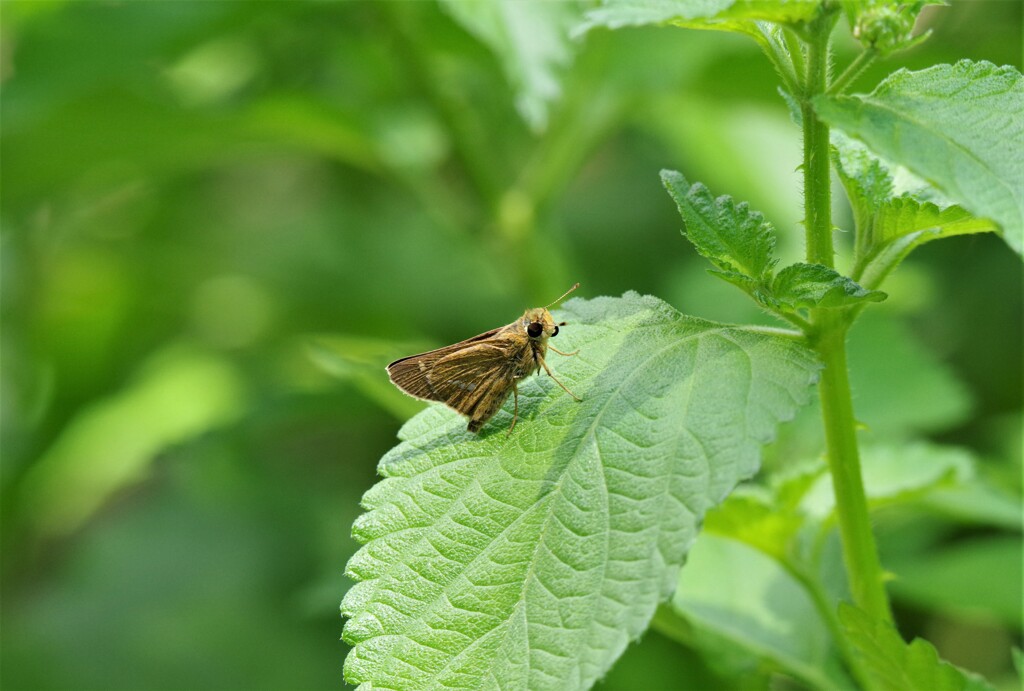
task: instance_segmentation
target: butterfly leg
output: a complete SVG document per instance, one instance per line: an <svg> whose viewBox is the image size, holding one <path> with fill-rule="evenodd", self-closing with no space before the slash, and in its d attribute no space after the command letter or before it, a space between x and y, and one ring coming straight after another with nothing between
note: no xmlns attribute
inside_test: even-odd
<svg viewBox="0 0 1024 691"><path fill-rule="evenodd" d="M547 373L558 385L578 402L583 400L577 396L571 391L555 377L547 365L543 358L538 358L539 362Z"/></svg>
<svg viewBox="0 0 1024 691"><path fill-rule="evenodd" d="M580 351L578 350L568 353L563 352L555 348L549 344L548 349L560 355L567 356L572 356L577 355Z"/></svg>
<svg viewBox="0 0 1024 691"><path fill-rule="evenodd" d="M514 378L512 381L512 388L514 399L514 413L513 420L507 432L506 437L510 436L515 426L517 420L518 414L518 393L516 384Z"/></svg>

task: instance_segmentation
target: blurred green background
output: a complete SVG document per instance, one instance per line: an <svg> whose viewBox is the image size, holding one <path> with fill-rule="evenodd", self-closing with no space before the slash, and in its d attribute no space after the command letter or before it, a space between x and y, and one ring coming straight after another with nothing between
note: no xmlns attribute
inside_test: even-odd
<svg viewBox="0 0 1024 691"><path fill-rule="evenodd" d="M345 651L338 612L357 504L402 421L422 406L392 390L381 367L391 359L506 324L526 307L548 303L578 279L581 297L636 291L658 295L688 313L724 321L764 321L741 294L713 278L679 233L680 221L656 174L667 166L750 203L777 224L784 261L800 257L799 137L756 46L740 37L676 30L593 32L561 66L562 90L542 131L523 122L503 62L442 7L431 2L4 2L0 3L2 103L2 615L2 686L6 689L338 688ZM852 352L860 416L878 440L920 437L969 449L986 481L1010 497L1020 497L1022 262L993 235L937 242L918 251L886 286L892 298L866 318ZM928 635L947 658L998 677L1009 669L1008 648L1020 635L1020 539L1011 526L945 511L880 521L882 548L922 572L896 599L905 632ZM996 0L929 9L921 21L936 34L922 47L875 66L858 84L865 91L891 70L970 58L1021 66L1021 4ZM711 685L721 670L652 632L631 649L606 683L606 688L660 688L683 669ZM768 455L770 468L816 452L813 410ZM918 559L937 544L967 549L961 576ZM994 587L1003 594L964 612L961 599ZM849 60L854 46L839 40L839 61ZM849 215L837 200L837 224L849 228Z"/></svg>

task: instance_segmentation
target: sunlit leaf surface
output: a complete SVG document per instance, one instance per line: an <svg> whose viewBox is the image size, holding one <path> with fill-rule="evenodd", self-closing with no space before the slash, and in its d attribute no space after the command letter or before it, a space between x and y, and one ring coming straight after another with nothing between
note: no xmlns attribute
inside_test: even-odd
<svg viewBox="0 0 1024 691"><path fill-rule="evenodd" d="M546 377L534 377L520 386L520 422L509 437L510 403L476 436L465 431L465 419L438 405L415 417L401 432L403 442L382 459L379 472L386 477L363 498L368 511L354 527L356 537L367 544L350 561L349 573L360 581L345 598L346 640L355 646L346 663L347 680L380 688L587 688L603 675L628 644L645 630L657 604L671 593L680 566L707 509L721 501L738 481L757 471L760 444L809 397L818 364L798 341L774 332L727 326L685 317L657 299L630 294L618 299L571 300L556 318L567 320L562 347L581 350L571 359L548 355L558 376L584 399L578 404Z"/></svg>
<svg viewBox="0 0 1024 691"><path fill-rule="evenodd" d="M1013 67L964 60L952 65L939 65L916 72L900 70L886 78L871 94L817 98L814 107L824 120L866 143L875 152L910 169L977 216L988 217L1000 225L1005 241L1019 253L1024 252L1024 156L1020 156L1024 135L1024 77Z"/></svg>

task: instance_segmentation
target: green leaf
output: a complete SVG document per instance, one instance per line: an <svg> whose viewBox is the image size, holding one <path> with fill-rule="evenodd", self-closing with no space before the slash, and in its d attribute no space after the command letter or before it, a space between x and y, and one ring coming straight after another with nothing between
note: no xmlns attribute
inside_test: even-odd
<svg viewBox="0 0 1024 691"><path fill-rule="evenodd" d="M806 588L777 561L743 542L711 534L702 534L694 546L670 604L673 609L697 627L727 638L735 646L740 646L755 656L768 659L817 688L842 688L850 683L838 673L832 640L827 627Z"/></svg>
<svg viewBox="0 0 1024 691"><path fill-rule="evenodd" d="M706 28L749 33L757 21L784 23L795 23L813 18L821 4L820 0L605 0L602 6L586 13L585 20L574 32L581 33L597 27L616 29L625 27L658 24L669 24L691 28Z"/></svg>
<svg viewBox="0 0 1024 691"><path fill-rule="evenodd" d="M767 286L776 260L772 258L775 242L774 227L758 212L752 211L746 203L736 204L730 196L713 197L707 187L700 183L690 185L682 174L675 171L663 170L661 174L662 182L676 203L685 225L685 234L700 254L711 261L720 271L722 276L751 292Z"/></svg>
<svg viewBox="0 0 1024 691"><path fill-rule="evenodd" d="M922 550L909 553L905 551L895 552L886 558L886 565L896 576L890 586L894 597L929 611L939 610L957 618L999 622L1018 629L1024 626L1024 598L1021 591L1023 554L1021 538L1018 533L988 537L976 536L969 540L928 545Z"/></svg>
<svg viewBox="0 0 1024 691"><path fill-rule="evenodd" d="M509 81L517 93L516 105L524 119L536 130L543 130L547 123L549 106L561 95L559 72L571 62L573 54L568 28L579 19L579 4L566 0L554 2L546 0L442 0L441 4L451 16L490 48L498 57Z"/></svg>
<svg viewBox="0 0 1024 691"><path fill-rule="evenodd" d="M961 691L967 684L967 679L961 671L949 663L940 659L934 647L923 639L917 638L908 645L890 623L873 620L867 613L845 603L840 603L839 616L850 643L877 687L881 689L905 689L909 690L926 689L930 691Z"/></svg>
<svg viewBox="0 0 1024 691"><path fill-rule="evenodd" d="M999 230L997 226L987 219L975 217L962 207L944 200L940 192L908 172L897 170L901 183L898 190L893 171L861 144L834 130L832 138L836 168L852 206L855 221L857 266L853 273L863 285L876 286L915 248L931 240L958 235Z"/></svg>
<svg viewBox="0 0 1024 691"><path fill-rule="evenodd" d="M233 362L226 358L179 344L173 344L151 356L123 389L84 408L67 426L29 471L22 482L20 498L36 529L43 533L68 533L77 528L112 495L144 477L149 466L163 450L235 420L244 411L245 401L242 380Z"/></svg>
<svg viewBox="0 0 1024 691"><path fill-rule="evenodd" d="M424 403L402 393L385 378L380 376L387 364L410 353L421 352L430 349L430 345L421 343L399 344L394 341L344 335L321 335L311 337L305 344L308 357L325 372L343 381L349 382L366 397L401 420L406 420L423 409Z"/></svg>
<svg viewBox="0 0 1024 691"><path fill-rule="evenodd" d="M349 682L410 689L432 687L587 688L603 675L628 644L646 629L659 601L668 597L705 512L757 469L761 444L808 399L819 366L812 354L797 341L768 330L727 326L683 316L658 299L628 293L624 297L569 301L557 317L569 320L560 337L581 354L551 362L555 375L584 399L577 404L548 377L531 377L520 384L519 423L510 437L511 402L476 436L465 431L466 419L437 404L404 425L401 443L380 461L382 480L363 499L368 512L354 525L354 535L366 545L349 561L348 572L359 581L344 598L345 640L354 646L345 664Z"/></svg>
<svg viewBox="0 0 1024 691"><path fill-rule="evenodd" d="M723 504L708 513L705 525L705 534L710 533L733 538L749 545L777 559L785 558L791 540L803 526L806 517L798 513L779 506L765 498L743 494L738 489Z"/></svg>
<svg viewBox="0 0 1024 691"><path fill-rule="evenodd" d="M865 492L872 508L876 508L923 494L943 486L963 485L974 476L974 460L970 453L963 449L939 446L922 442L897 446L864 446L861 454L862 470ZM818 478L803 497L802 509L812 515L821 518L827 517L836 508L831 475L825 474Z"/></svg>
<svg viewBox="0 0 1024 691"><path fill-rule="evenodd" d="M813 104L821 119L866 143L870 149L889 160L907 167L977 216L991 219L1000 226L1005 241L1019 253L1024 253L1024 156L1020 155L1024 134L1024 79L1015 68L965 60L953 65L940 65L916 72L900 70L885 79L870 95L818 97Z"/></svg>
<svg viewBox="0 0 1024 691"><path fill-rule="evenodd" d="M824 308L843 307L862 302L877 302L885 299L887 294L876 290L866 290L851 279L840 274L834 269L818 264L797 263L781 270L776 276L772 284L772 296L784 307L792 310L800 308Z"/></svg>

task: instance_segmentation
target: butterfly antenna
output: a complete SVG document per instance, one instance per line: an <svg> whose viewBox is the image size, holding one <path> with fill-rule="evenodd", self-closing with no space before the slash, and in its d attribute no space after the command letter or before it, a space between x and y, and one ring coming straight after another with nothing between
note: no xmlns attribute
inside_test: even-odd
<svg viewBox="0 0 1024 691"><path fill-rule="evenodd" d="M558 303L571 293L578 288L580 284L577 282L568 290L564 294L548 305L543 309L546 309Z"/></svg>

